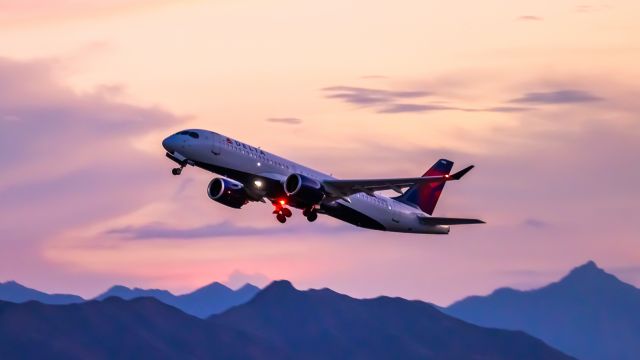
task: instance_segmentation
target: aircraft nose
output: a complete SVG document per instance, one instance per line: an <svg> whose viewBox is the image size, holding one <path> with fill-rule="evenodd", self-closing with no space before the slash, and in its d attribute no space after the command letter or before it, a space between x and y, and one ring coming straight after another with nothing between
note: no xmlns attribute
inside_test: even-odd
<svg viewBox="0 0 640 360"><path fill-rule="evenodd" d="M171 135L163 140L162 142L162 146L164 147L166 151L171 153L175 150L176 146L176 140L175 135Z"/></svg>

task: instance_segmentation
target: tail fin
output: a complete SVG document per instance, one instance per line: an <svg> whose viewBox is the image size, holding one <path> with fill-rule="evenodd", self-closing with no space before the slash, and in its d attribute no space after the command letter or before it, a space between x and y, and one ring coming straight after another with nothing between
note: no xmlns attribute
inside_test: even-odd
<svg viewBox="0 0 640 360"><path fill-rule="evenodd" d="M417 184L411 187L396 199L403 202L417 205L421 210L430 215L432 215L439 198L444 187L446 181L441 181L443 182ZM428 176L440 176L449 175L452 169L454 163L452 161L445 159L440 159L428 170L424 173L423 177ZM471 169L466 169L465 173ZM460 175L460 177L465 174L464 173Z"/></svg>

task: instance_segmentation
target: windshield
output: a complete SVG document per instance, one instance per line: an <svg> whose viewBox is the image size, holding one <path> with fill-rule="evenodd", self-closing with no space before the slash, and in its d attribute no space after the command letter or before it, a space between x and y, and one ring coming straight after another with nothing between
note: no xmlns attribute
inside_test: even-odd
<svg viewBox="0 0 640 360"><path fill-rule="evenodd" d="M185 130L177 133L179 135L186 135L196 139L199 138L199 134L197 132Z"/></svg>

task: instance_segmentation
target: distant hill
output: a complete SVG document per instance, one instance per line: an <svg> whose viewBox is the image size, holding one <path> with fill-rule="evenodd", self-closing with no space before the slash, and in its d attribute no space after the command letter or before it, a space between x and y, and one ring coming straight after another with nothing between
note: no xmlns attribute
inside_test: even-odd
<svg viewBox="0 0 640 360"><path fill-rule="evenodd" d="M151 298L141 298L128 301L113 297L101 301L89 301L84 303L67 305L48 305L32 301L20 304L0 302L0 358L5 359L212 359L268 359L285 358L286 354L257 337L250 337L243 333L190 316L175 308Z"/></svg>
<svg viewBox="0 0 640 360"><path fill-rule="evenodd" d="M289 282L279 281L273 283L255 296L251 301L208 319L213 324L236 329L280 347L288 349L294 358L305 359L565 359L570 358L540 341L522 332L482 328L456 319L442 313L424 302L385 297L363 300L359 300L325 289L320 290L298 291Z"/></svg>
<svg viewBox="0 0 640 360"><path fill-rule="evenodd" d="M455 303L444 310L449 314L470 322L483 326L522 330L539 338L551 345L567 353L582 359L638 359L640 355L640 290L622 281L601 269L591 261L574 269L560 281L536 290L520 291L508 288L499 289L487 296L472 296Z"/></svg>
<svg viewBox="0 0 640 360"><path fill-rule="evenodd" d="M109 297L115 296L127 300L142 297L152 297L165 303L176 307L187 313L201 318L205 318L224 311L232 307L249 301L261 289L251 284L247 284L235 291L218 282L215 282L187 294L181 295L175 295L170 292L165 290L151 289L130 288L123 286L114 286L102 294L96 297L96 300L103 300Z"/></svg>
<svg viewBox="0 0 640 360"><path fill-rule="evenodd" d="M7 282L0 283L0 300L11 302L20 303L33 300L48 304L67 304L83 302L83 298L79 296L66 294L49 294L26 287L14 281L9 281Z"/></svg>

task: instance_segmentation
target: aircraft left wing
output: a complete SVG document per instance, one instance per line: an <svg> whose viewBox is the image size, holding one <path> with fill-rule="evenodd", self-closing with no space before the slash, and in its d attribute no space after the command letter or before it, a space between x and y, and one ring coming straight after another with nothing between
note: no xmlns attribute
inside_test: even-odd
<svg viewBox="0 0 640 360"><path fill-rule="evenodd" d="M485 222L479 219L457 218L436 217L418 216L419 222L425 225L454 225L475 224L484 224Z"/></svg>
<svg viewBox="0 0 640 360"><path fill-rule="evenodd" d="M358 193L363 192L368 194L372 194L377 191L389 190L393 190L400 193L402 188L410 187L417 184L430 183L437 183L454 180L458 180L473 168L473 165L451 175L431 176L405 178L383 179L336 180L326 180L322 181L324 187L332 196L339 197L346 197Z"/></svg>

